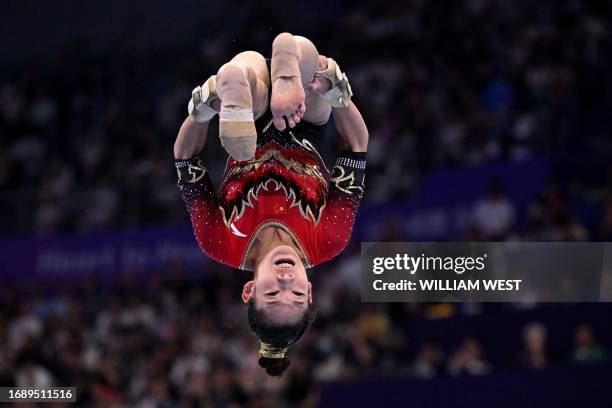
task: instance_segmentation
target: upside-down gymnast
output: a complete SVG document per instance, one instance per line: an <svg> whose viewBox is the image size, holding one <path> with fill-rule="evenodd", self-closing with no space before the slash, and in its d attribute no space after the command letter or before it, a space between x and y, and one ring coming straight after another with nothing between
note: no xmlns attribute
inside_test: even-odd
<svg viewBox="0 0 612 408"><path fill-rule="evenodd" d="M351 99L352 93L348 80L333 59L320 56L312 41L283 32L273 41L270 74L264 57L253 51L241 52L201 86L195 88L188 105L189 114L180 128L174 147L179 189L187 208L199 246L212 259L235 268L254 271L254 278L243 286L242 299L248 306L248 317L251 328L261 341L259 363L271 375L280 375L288 366L287 347L301 337L310 322L309 305L312 301L312 288L305 269L332 259L344 249L350 237L356 212L363 193L368 133L361 115ZM219 113L219 135L222 145L230 155L219 191L215 192L207 171L198 156L205 144L209 121ZM322 132L332 114L343 147L330 174L315 146L323 137Z"/></svg>

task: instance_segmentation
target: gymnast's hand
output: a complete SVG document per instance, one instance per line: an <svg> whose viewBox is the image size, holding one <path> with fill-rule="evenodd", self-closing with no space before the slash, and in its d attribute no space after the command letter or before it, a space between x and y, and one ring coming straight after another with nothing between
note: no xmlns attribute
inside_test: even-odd
<svg viewBox="0 0 612 408"><path fill-rule="evenodd" d="M330 80L320 75L315 73L312 81L304 86L305 90L308 92L312 92L316 94L321 95L325 93L331 89L332 84ZM317 71L325 71L328 66L328 58L322 55L319 55L318 62Z"/></svg>
<svg viewBox="0 0 612 408"><path fill-rule="evenodd" d="M312 84L307 84L309 89L315 92L333 108L345 108L349 106L353 94L346 74L342 72L338 64L331 58L320 57L318 63L318 69L316 70Z"/></svg>

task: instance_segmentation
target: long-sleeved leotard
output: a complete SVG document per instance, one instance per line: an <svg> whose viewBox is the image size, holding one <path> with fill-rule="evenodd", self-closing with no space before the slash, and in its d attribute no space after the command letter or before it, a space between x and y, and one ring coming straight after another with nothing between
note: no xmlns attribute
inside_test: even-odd
<svg viewBox="0 0 612 408"><path fill-rule="evenodd" d="M271 226L282 228L291 236L301 252L306 267L312 267L333 258L344 249L350 237L356 213L364 191L365 173L365 153L341 152L330 174L311 140L322 137L323 126L316 126L303 121L291 130L280 132L272 125L267 115L258 122L258 134L257 149L253 159L239 162L230 158L227 164L219 191L215 192L208 173L199 158L176 162L179 180L178 185L192 222L195 235L201 249L214 260L235 268L247 269L247 255L260 232L265 228Z"/></svg>

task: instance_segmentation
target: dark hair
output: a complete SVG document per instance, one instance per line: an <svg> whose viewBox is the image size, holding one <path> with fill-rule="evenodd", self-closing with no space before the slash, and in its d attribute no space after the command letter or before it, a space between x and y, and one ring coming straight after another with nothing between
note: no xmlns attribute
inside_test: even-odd
<svg viewBox="0 0 612 408"><path fill-rule="evenodd" d="M289 360L286 356L282 358L274 358L260 357L258 361L259 365L265 369L268 375L277 377L282 375L285 370L287 369L290 364Z"/></svg>
<svg viewBox="0 0 612 408"><path fill-rule="evenodd" d="M272 325L262 310L256 308L254 299L250 299L248 303L248 318L251 329L260 340L275 347L286 347L294 343L301 337L312 320L312 316L309 309L306 309L301 319L296 323L292 325ZM282 358L274 358L260 357L258 362L260 366L266 369L266 373L271 376L279 376L287 369L290 364L289 360L286 356Z"/></svg>

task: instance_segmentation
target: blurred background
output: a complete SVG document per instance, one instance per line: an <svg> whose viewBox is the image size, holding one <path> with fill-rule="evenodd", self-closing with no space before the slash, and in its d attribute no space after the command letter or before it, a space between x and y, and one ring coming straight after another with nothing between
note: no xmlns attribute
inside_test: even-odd
<svg viewBox="0 0 612 408"><path fill-rule="evenodd" d="M107 0L101 3L24 1L3 3L0 19L0 230L0 384L22 386L77 386L79 406L287 406L389 405L439 406L609 406L612 371L612 310L611 304L366 304L360 302L360 241L455 241L459 240L612 241L612 164L611 2L581 0L350 1L180 2ZM282 30L309 37L323 54L334 57L347 73L370 132L366 193L349 247L339 258L312 271L316 321L290 352L291 366L281 379L270 379L257 365L257 339L250 333L239 291L249 275L210 262L198 251L177 187L171 149L192 90L238 52L250 49L269 55L272 39ZM226 161L212 125L203 158L217 184ZM326 134L326 160L333 164L335 129L331 123Z"/></svg>

